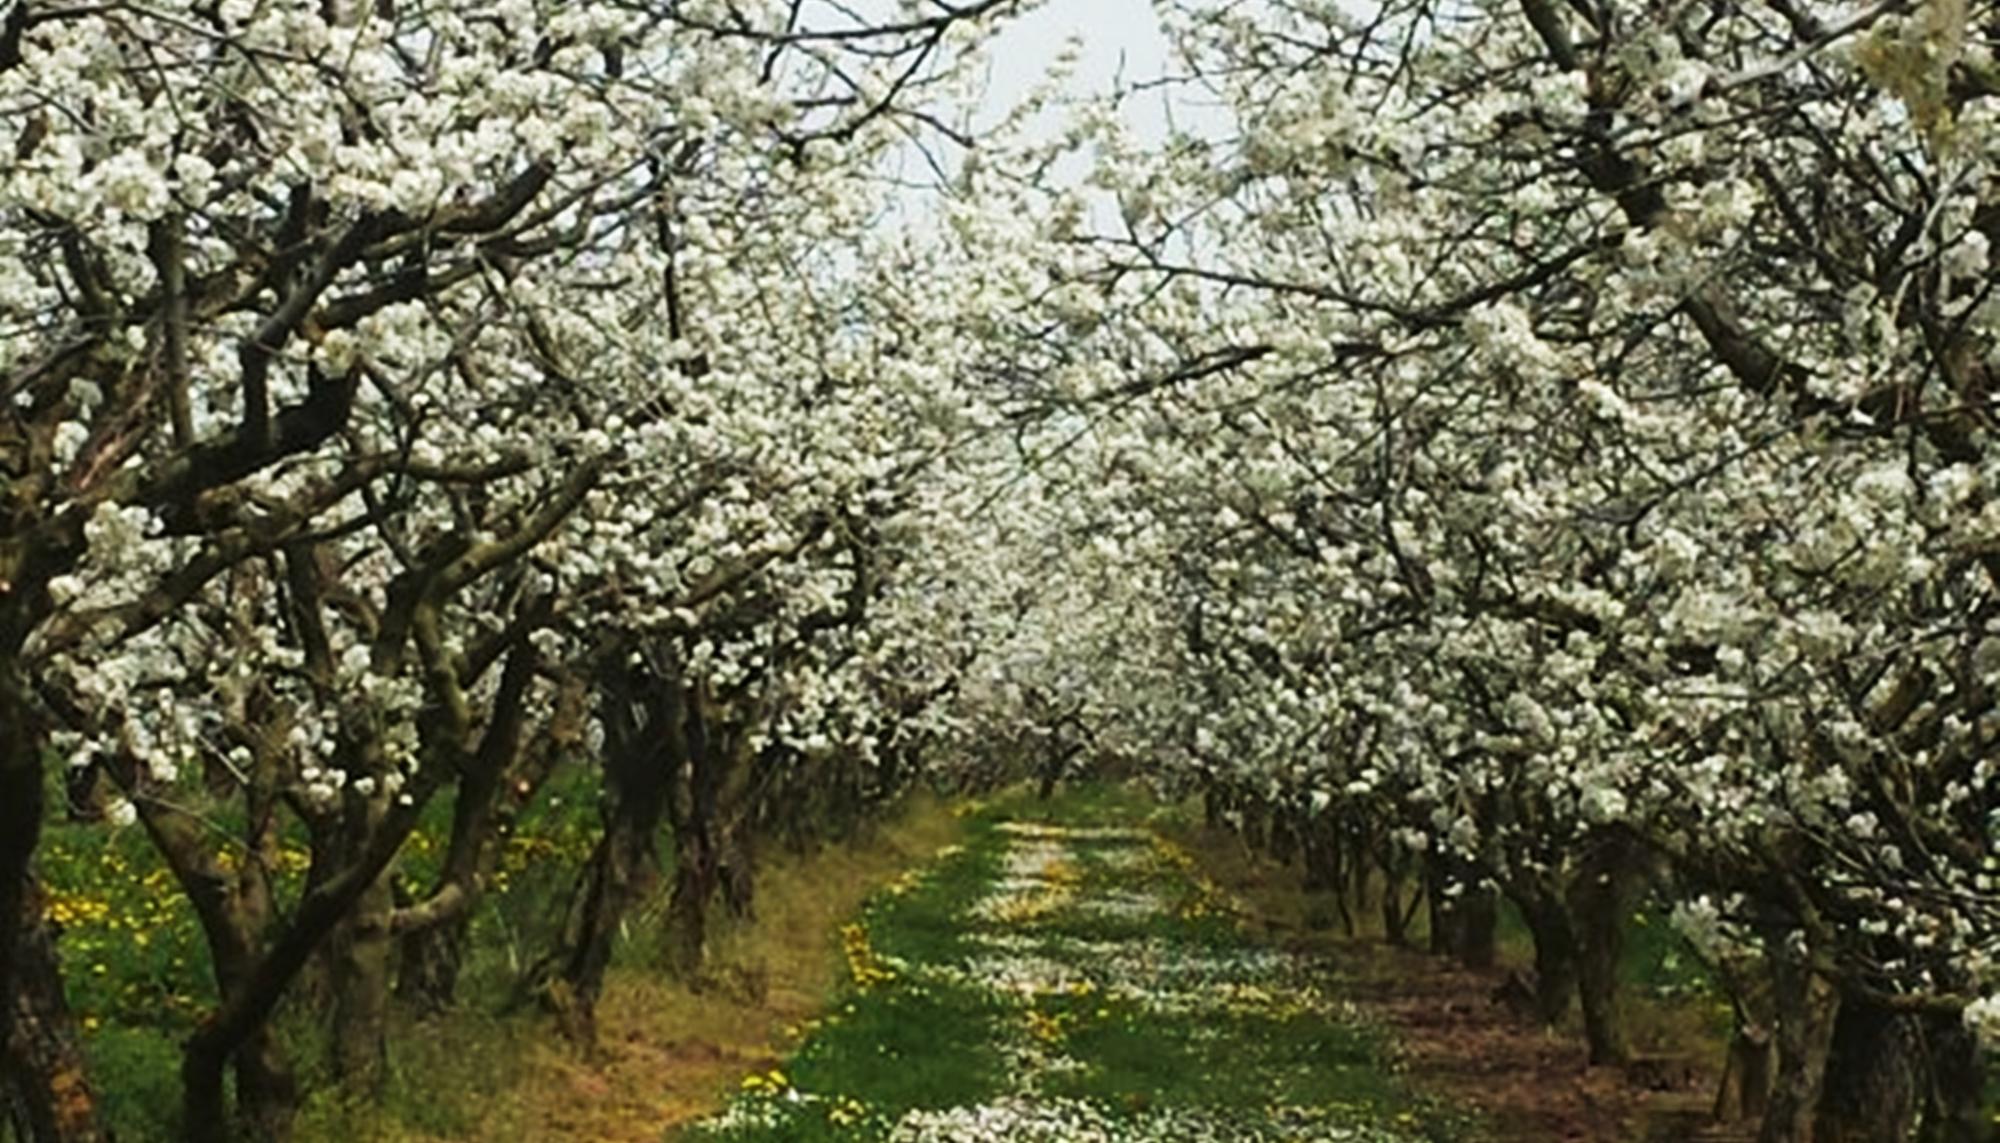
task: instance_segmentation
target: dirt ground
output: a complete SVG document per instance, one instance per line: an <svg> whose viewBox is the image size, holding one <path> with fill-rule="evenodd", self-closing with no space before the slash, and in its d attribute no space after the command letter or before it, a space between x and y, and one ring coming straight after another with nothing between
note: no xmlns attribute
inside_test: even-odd
<svg viewBox="0 0 2000 1143"><path fill-rule="evenodd" d="M1484 1138L1494 1143L1620 1143L1640 1141L1748 1139L1707 1129L1708 1113L1717 1078L1715 1065L1701 1053L1641 1054L1631 1069L1590 1068L1583 1045L1574 1035L1544 1029L1495 998L1506 972L1471 972L1416 950L1394 948L1373 939L1314 942L1336 961L1344 992L1363 1010L1394 1031L1411 1078L1419 1086L1478 1112Z"/></svg>
<svg viewBox="0 0 2000 1143"><path fill-rule="evenodd" d="M1417 949L1392 947L1377 936L1341 937L1326 922L1324 896L1301 891L1298 871L1247 850L1239 839L1224 832L1196 827L1169 828L1169 832L1198 855L1207 871L1236 897L1250 925L1264 928L1274 943L1324 959L1340 993L1385 1027L1400 1044L1402 1063L1414 1085L1475 1112L1479 1143L1748 1143L1755 1131L1714 1126L1710 1116L1724 1045L1704 1030L1698 1014L1636 998L1631 999L1638 1059L1630 1069L1591 1068L1579 1030L1547 1030L1500 999L1509 972L1518 970L1523 950L1502 949L1502 968L1473 972Z"/></svg>

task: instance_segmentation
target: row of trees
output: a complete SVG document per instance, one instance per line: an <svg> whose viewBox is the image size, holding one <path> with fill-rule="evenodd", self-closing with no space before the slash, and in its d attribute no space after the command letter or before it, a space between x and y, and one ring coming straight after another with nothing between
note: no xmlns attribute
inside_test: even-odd
<svg viewBox="0 0 2000 1143"><path fill-rule="evenodd" d="M1008 452L963 300L980 296L963 255L909 227L890 176L954 145L976 47L1011 3L915 4L874 19L812 4L42 4L16 1L0 18L0 468L0 1029L11 1101L37 1139L102 1137L33 867L46 790L59 770L92 808L142 827L196 913L211 956L215 1002L184 1045L185 1136L279 1138L301 1095L272 1021L310 975L338 1082L364 1095L381 1083L392 1003L433 1010L453 1004L469 928L509 824L558 765L600 773L602 829L561 934L529 981L587 1041L615 936L656 887L668 894L678 967L697 973L714 904L748 905L756 845L774 835L841 829L910 784L941 743L975 734L984 704L962 697L1001 648L1023 583L1000 557L1010 514L992 501ZM397 856L432 802L449 803L449 835L436 883L398 891ZM302 890L286 895L279 850L303 836L310 856Z"/></svg>
<svg viewBox="0 0 2000 1143"><path fill-rule="evenodd" d="M0 20L0 118L14 133L0 194L0 995L13 1084L50 1138L91 1137L31 860L51 767L99 774L174 870L210 940L219 1002L185 1049L189 1131L279 1134L295 1094L269 1020L304 971L325 973L331 1053L356 1086L379 1076L389 999L450 1004L467 929L508 817L565 758L601 774L604 825L575 907L532 979L585 1038L619 921L654 889L655 838L671 831L674 962L695 969L712 901L745 899L760 840L848 819L943 762L969 782L1091 755L1147 761L1251 832L1298 849L1324 884L1377 885L1393 933L1426 887L1436 939L1480 959L1503 893L1534 931L1542 1015L1580 1003L1596 1060L1627 1054L1614 972L1621 922L1646 893L1667 903L1737 1005L1739 1078L1729 1112L1763 1115L1764 1138L1979 1138L1980 1041L1999 1038L1994 766L1996 517L1989 441L1995 336L1995 11L1946 0L1820 9L1777 0L1671 6L1542 0L1162 4L1178 62L1119 98L1173 93L1181 130L1133 139L1113 98L1049 132L1046 92L961 153L977 40L1007 2L911 3L873 23L815 3L513 4L475 12L237 4L43 6L16 2ZM399 899L386 875L426 804L444 798L454 818L438 882ZM272 848L290 830L311 838L305 895L275 899ZM941 174L953 193L921 201L889 185L911 169Z"/></svg>
<svg viewBox="0 0 2000 1143"><path fill-rule="evenodd" d="M1164 4L1181 61L1165 80L1203 113L1160 146L1139 146L1100 108L1077 129L1097 160L1088 191L1052 191L992 177L984 190L1050 221L1043 264L1064 283L1044 311L1065 336L1037 391L1086 426L1067 457L1074 527L1100 537L1070 557L1080 576L1121 565L1119 668L1089 706L1249 831L1302 851L1322 884L1387 883L1391 932L1408 922L1411 885L1430 882L1435 936L1475 960L1490 954L1495 893L1513 901L1535 935L1541 1013L1554 1020L1580 995L1593 1059L1615 1064L1628 1054L1615 976L1620 927L1646 892L1666 902L1736 1004L1738 1069L1724 1112L1763 1116L1763 1139L1981 1139L1981 1039L1993 1039L1996 911L1996 590L1993 423L1996 307L1996 10L1977 4L1800 5L1778 0L1673 5L1517 0L1453 5L1298 1L1271 5Z"/></svg>

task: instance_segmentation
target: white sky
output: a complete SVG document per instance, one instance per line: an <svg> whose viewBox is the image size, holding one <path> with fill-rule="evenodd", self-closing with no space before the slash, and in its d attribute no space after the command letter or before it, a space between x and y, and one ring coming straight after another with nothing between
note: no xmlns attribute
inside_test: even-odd
<svg viewBox="0 0 2000 1143"><path fill-rule="evenodd" d="M1009 23L992 44L989 106L998 110L1011 105L1043 78L1048 67L1073 35L1080 41L1083 51L1072 80L1083 91L1108 92L1121 72L1127 80L1157 77L1167 69L1169 48L1150 0L1050 0L1040 8ZM1157 97L1131 109L1133 125L1145 139L1164 130L1165 116Z"/></svg>
<svg viewBox="0 0 2000 1143"><path fill-rule="evenodd" d="M985 51L988 61L984 105L972 123L975 133L996 123L1030 91L1042 83L1072 37L1080 48L1069 78L1068 89L1078 97L1110 93L1121 81L1127 85L1154 80L1173 70L1170 46L1160 27L1153 0L1046 0L1025 14L1007 17ZM1122 110L1136 141L1143 145L1164 142L1170 122L1196 130L1217 118L1203 100L1190 102L1186 87L1167 84L1125 99ZM897 0L839 0L840 22L895 12ZM1061 183L1080 182L1089 169L1089 157L1078 153L1061 161L1046 176ZM928 181L931 170L912 153L894 163L901 174L920 186ZM951 170L959 159L955 147L932 148L929 157ZM1062 113L1054 109L1036 126L1051 133L1062 129Z"/></svg>

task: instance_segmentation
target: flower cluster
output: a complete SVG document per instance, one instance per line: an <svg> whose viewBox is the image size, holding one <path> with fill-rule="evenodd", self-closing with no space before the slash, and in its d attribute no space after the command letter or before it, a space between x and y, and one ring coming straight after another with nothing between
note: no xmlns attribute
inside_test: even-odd
<svg viewBox="0 0 2000 1143"><path fill-rule="evenodd" d="M841 944L851 980L857 989L864 993L878 986L898 980L898 972L873 949L866 928L860 923L850 923L841 928Z"/></svg>

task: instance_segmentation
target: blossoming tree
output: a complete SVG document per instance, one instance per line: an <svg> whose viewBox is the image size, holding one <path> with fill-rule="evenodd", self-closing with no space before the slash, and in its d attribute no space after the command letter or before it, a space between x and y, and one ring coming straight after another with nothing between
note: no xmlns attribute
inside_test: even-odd
<svg viewBox="0 0 2000 1143"><path fill-rule="evenodd" d="M1982 13L1946 6L1826 10L1747 4L1664 10L1524 2L1441 11L1426 5L1165 6L1182 55L1175 83L1222 107L1222 120L1144 149L1101 111L1078 124L1099 158L1091 184L1111 209L1064 208L1061 195L991 179L1049 223L1049 320L1064 322L1071 364L1040 378L1048 400L1098 411L1093 448L1145 457L1134 496L1171 539L1135 551L1135 563L1175 570L1156 603L1184 636L1157 680L1186 696L1152 732L1173 767L1210 785L1258 832L1356 831L1385 863L1416 847L1445 879L1433 901L1476 957L1489 886L1505 889L1534 926L1550 1015L1579 981L1596 1058L1624 1053L1612 979L1619 919L1645 883L1676 902L1753 1025L1774 1025L1778 1067L1765 1138L1808 1138L1815 1117L1886 1137L1919 1120L1970 1138L1977 1058L1965 1032L1987 1028L1993 930L1987 415L1993 86Z"/></svg>
<svg viewBox="0 0 2000 1143"><path fill-rule="evenodd" d="M0 178L6 509L0 524L0 834L0 994L53 979L42 926L24 924L46 764L57 757L105 772L193 901L212 950L220 1003L187 1044L185 1121L193 1134L226 1132L223 1069L235 1066L238 1118L257 1134L279 1133L294 1093L266 1025L294 978L317 956L333 963L337 1065L364 1087L379 1076L389 945L452 929L476 900L503 789L585 740L582 718L613 728L601 669L632 652L616 632L664 627L723 649L666 681L704 687L768 650L785 700L746 711L745 740L788 729L809 746L823 709L800 711L802 636L831 615L847 623L873 589L882 516L962 425L899 422L950 362L903 338L929 315L886 294L864 312L852 283L923 267L857 246L889 146L946 124L927 111L986 21L1016 5L989 1L870 22L783 5L692 4L654 15L622 5L512 5L469 11L367 6L10 7L0 23L0 87L13 159ZM385 875L429 798L450 786L457 819L444 875L426 900L397 905ZM301 822L314 841L304 897L279 909L270 892L275 840L285 822ZM451 941L413 960L448 995ZM200 827L204 798L243 824L226 842ZM13 1004L0 1008L0 1042L12 1042Z"/></svg>

